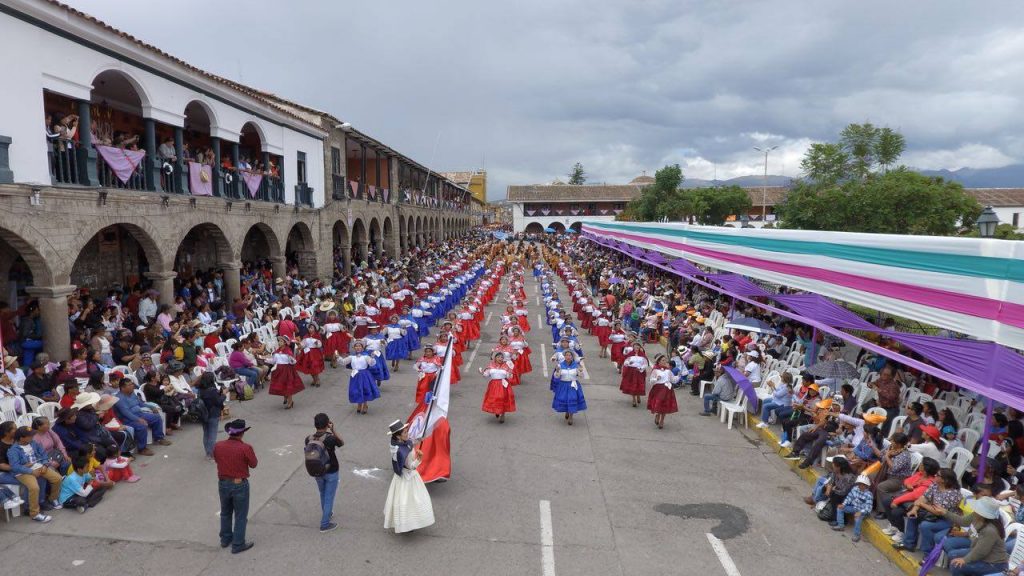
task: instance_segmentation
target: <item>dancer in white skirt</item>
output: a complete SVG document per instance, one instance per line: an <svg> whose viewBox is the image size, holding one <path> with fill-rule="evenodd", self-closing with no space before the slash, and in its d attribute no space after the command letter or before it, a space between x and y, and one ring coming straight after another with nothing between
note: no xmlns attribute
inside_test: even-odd
<svg viewBox="0 0 1024 576"><path fill-rule="evenodd" d="M408 438L408 424L396 419L389 427L391 456L394 474L389 490L384 511L385 520L384 525L385 529L394 529L395 533L407 532L432 525L435 521L429 494L422 479L416 469L422 459L422 453Z"/></svg>

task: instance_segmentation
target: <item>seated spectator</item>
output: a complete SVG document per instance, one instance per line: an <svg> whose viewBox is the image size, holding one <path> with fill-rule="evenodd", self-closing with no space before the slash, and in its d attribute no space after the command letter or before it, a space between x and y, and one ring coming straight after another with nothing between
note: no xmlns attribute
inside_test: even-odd
<svg viewBox="0 0 1024 576"><path fill-rule="evenodd" d="M25 394L35 396L45 401L50 401L55 402L59 400L54 389L51 377L45 373L45 364L37 361L32 364L32 370L25 382Z"/></svg>
<svg viewBox="0 0 1024 576"><path fill-rule="evenodd" d="M238 374L244 376L250 385L256 389L260 378L260 374L253 364L248 358L243 351L243 342L238 341L232 345L232 351L228 359L229 366Z"/></svg>
<svg viewBox="0 0 1024 576"><path fill-rule="evenodd" d="M78 410L75 408L63 408L57 412L54 422L52 426L52 430L60 439L62 444L65 448L65 452L71 455L78 453L86 443L81 440L75 426Z"/></svg>
<svg viewBox="0 0 1024 576"><path fill-rule="evenodd" d="M940 430L932 425L925 425L920 428L924 441L916 444L909 444L908 449L912 452L918 453L941 462L945 462L945 443L941 436Z"/></svg>
<svg viewBox="0 0 1024 576"><path fill-rule="evenodd" d="M893 537L893 542L902 542L905 525L904 520L906 514L917 499L924 495L928 488L936 482L940 466L938 462L930 458L924 458L921 463L920 468L903 482L903 491L887 501L882 502L882 506L891 525L882 532Z"/></svg>
<svg viewBox="0 0 1024 576"><path fill-rule="evenodd" d="M109 452L119 453L119 447L124 442L125 434L119 434L118 438L114 438L114 431L108 430L101 422L101 416L97 409L101 398L100 394L91 391L79 393L72 408L77 410L76 417L68 420L67 425L74 425L79 441L83 444L93 444L103 447Z"/></svg>
<svg viewBox="0 0 1024 576"><path fill-rule="evenodd" d="M1008 558L1004 544L1005 532L1000 515L998 501L991 497L983 497L971 503L972 513L965 515L959 515L956 510L945 510L942 515L953 524L957 526L973 528L974 537L970 538L968 548L952 549L945 546L956 544L958 539L948 539L944 546L950 559L950 571L953 576L1000 574L1008 568Z"/></svg>
<svg viewBox="0 0 1024 576"><path fill-rule="evenodd" d="M826 398L816 402L813 417L813 423L810 428L802 433L792 445L790 452L784 457L788 459L799 459L803 457L803 462L799 465L799 469L806 469L810 467L817 461L830 438L838 431L838 423L829 417L832 413L833 398Z"/></svg>
<svg viewBox="0 0 1024 576"><path fill-rule="evenodd" d="M938 481L930 486L922 496L916 500L907 513L905 519L905 532L902 542L892 544L895 548L910 551L920 549L926 553L930 552L936 543L946 536L953 524L942 515L947 510L958 510L962 498L959 483L952 470L942 468L938 475ZM918 546L918 534L920 534L920 546Z"/></svg>
<svg viewBox="0 0 1024 576"><path fill-rule="evenodd" d="M829 465L827 466L828 472L824 475L819 477L812 491L812 495L804 498L805 503L813 507L820 502L830 501L835 505L841 503L852 487L857 476L853 471L847 459L840 455L826 458Z"/></svg>
<svg viewBox="0 0 1024 576"><path fill-rule="evenodd" d="M873 496L871 490L871 479L863 474L858 476L855 483L841 504L836 507L836 521L830 524L833 530L844 531L846 515L850 513L854 514L854 530L851 540L857 543L861 537L861 526L864 519L870 514L873 504Z"/></svg>
<svg viewBox="0 0 1024 576"><path fill-rule="evenodd" d="M54 510L62 507L59 500L62 478L46 455L41 446L33 440L35 435L32 430L27 427L21 427L15 431L13 439L15 444L7 450L7 463L17 479L28 491L29 516L34 520L43 523L51 521L51 517L41 513L40 506L40 490L39 479L43 479L49 484L48 503Z"/></svg>
<svg viewBox="0 0 1024 576"><path fill-rule="evenodd" d="M76 509L80 513L85 513L88 508L95 507L102 499L106 488L93 486L93 476L87 472L89 464L88 459L83 456L75 458L72 471L63 481L59 500L63 506Z"/></svg>
<svg viewBox="0 0 1024 576"><path fill-rule="evenodd" d="M88 378L89 376L87 356L89 348L83 347L72 350L72 359L69 366L70 371L73 377L78 378Z"/></svg>
<svg viewBox="0 0 1024 576"><path fill-rule="evenodd" d="M180 424L181 416L186 412L184 402L175 398L176 391L170 383L170 378L165 375L161 375L155 372L147 373L143 381L142 389L147 401L158 405L165 414L168 436L172 430L177 430L181 428Z"/></svg>
<svg viewBox="0 0 1024 576"><path fill-rule="evenodd" d="M50 420L45 417L37 416L32 421L31 428L35 434L34 441L37 442L46 454L51 466L63 475L67 473L71 460L65 446L59 436L51 430Z"/></svg>
<svg viewBox="0 0 1024 576"><path fill-rule="evenodd" d="M25 414L27 411L25 402L21 395L24 391L19 391L12 383L9 377L5 374L0 375L0 398L9 398L13 400L16 412L20 414Z"/></svg>
<svg viewBox="0 0 1024 576"><path fill-rule="evenodd" d="M101 483L107 488L111 488L118 482L134 483L142 479L135 475L130 465L131 458L116 453L108 453L101 447L91 445L87 453L90 459L89 471L95 474Z"/></svg>
<svg viewBox="0 0 1024 576"><path fill-rule="evenodd" d="M877 483L875 502L880 511L875 517L879 518L885 517L882 511L887 510L886 505L898 494L904 490L903 481L913 473L911 453L907 449L908 439L905 433L896 432L891 436L889 446L883 453L881 459L882 465L877 477L881 481Z"/></svg>
<svg viewBox="0 0 1024 576"><path fill-rule="evenodd" d="M196 397L195 393L184 373L184 364L175 360L168 363L166 371L169 381L175 392L175 397L179 399L187 402Z"/></svg>
<svg viewBox="0 0 1024 576"><path fill-rule="evenodd" d="M877 466L883 455L881 448L883 444L883 438L880 426L885 423L886 417L879 414L868 413L861 419L840 414L838 418L842 423L853 426L853 435L848 445L840 448L840 453L845 455L850 460L852 469L859 472L867 470L872 467Z"/></svg>
<svg viewBox="0 0 1024 576"><path fill-rule="evenodd" d="M9 382L9 387L15 391L16 395L24 394L24 383L26 379L26 374L21 368L17 357L4 353L4 373L0 375L6 377Z"/></svg>
<svg viewBox="0 0 1024 576"><path fill-rule="evenodd" d="M138 449L138 454L151 456L155 453L147 447L150 432L155 443L161 445L171 445L170 441L165 439L161 418L144 405L142 401L134 394L135 384L131 379L123 378L119 384L119 391L116 396L118 400L113 407L117 416L125 426L130 427L134 432L134 439Z"/></svg>
<svg viewBox="0 0 1024 576"><path fill-rule="evenodd" d="M719 368L716 372L718 376L710 393L704 395L703 399L704 407L700 415L709 416L714 412L715 405L720 401L731 402L736 396L738 389L736 384L731 377Z"/></svg>
<svg viewBox="0 0 1024 576"><path fill-rule="evenodd" d="M790 448L796 436L795 431L798 426L806 425L812 422L815 406L820 399L819 394L819 385L813 382L813 377L808 374L803 374L803 392L794 398L793 403L789 412L777 413L783 422L783 434L780 445L784 448Z"/></svg>

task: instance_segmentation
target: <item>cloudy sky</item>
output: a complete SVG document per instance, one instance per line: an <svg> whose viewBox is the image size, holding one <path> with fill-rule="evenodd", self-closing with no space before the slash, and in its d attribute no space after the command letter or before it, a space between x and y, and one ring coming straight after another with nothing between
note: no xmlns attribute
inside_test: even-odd
<svg viewBox="0 0 1024 576"><path fill-rule="evenodd" d="M332 113L420 162L440 170L487 168L490 199L504 198L506 186L563 180L574 162L583 162L591 182L622 182L670 163L681 163L687 177L720 179L761 172L763 159L751 147L779 145L768 165L772 174L798 175L800 158L810 142L833 139L846 123L867 121L901 130L909 144L903 163L921 168L997 167L1024 161L1024 3L1017 1L847 1L517 0L510 2L472 0L300 1L296 2L180 0L155 10L116 0L68 0L72 5L200 67Z"/></svg>

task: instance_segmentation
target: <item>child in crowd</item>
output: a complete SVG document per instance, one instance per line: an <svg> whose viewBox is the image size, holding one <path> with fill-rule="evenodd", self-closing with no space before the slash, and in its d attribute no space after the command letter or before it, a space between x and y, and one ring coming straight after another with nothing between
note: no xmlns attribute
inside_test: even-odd
<svg viewBox="0 0 1024 576"><path fill-rule="evenodd" d="M857 479L854 487L850 491L842 503L837 507L835 523L830 523L834 531L843 531L845 526L846 514L854 513L854 527L852 541L857 543L861 537L861 530L863 519L870 514L873 508L873 495L871 489L871 480L868 476L861 474Z"/></svg>
<svg viewBox="0 0 1024 576"><path fill-rule="evenodd" d="M95 507L102 499L107 488L101 486L97 487L93 483L93 476L89 472L89 458L85 456L78 456L73 462L73 470L64 480L61 485L60 502L65 508L76 508L79 513L84 513L89 508Z"/></svg>

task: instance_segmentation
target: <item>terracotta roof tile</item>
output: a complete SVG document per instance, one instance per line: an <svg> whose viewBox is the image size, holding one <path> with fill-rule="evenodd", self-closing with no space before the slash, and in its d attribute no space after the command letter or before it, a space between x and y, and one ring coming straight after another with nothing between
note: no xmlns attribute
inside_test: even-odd
<svg viewBox="0 0 1024 576"><path fill-rule="evenodd" d="M639 196L644 186L629 184L622 185L548 185L508 186L507 199L513 202L576 202L584 200L591 201L612 201L627 202ZM768 206L774 206L784 199L787 189L783 187L771 186L764 190L760 187L751 187L746 189L754 206L761 206L764 197Z"/></svg>
<svg viewBox="0 0 1024 576"><path fill-rule="evenodd" d="M978 202L984 206L990 205L994 207L1024 207L1024 188L966 188L965 191L976 198Z"/></svg>

